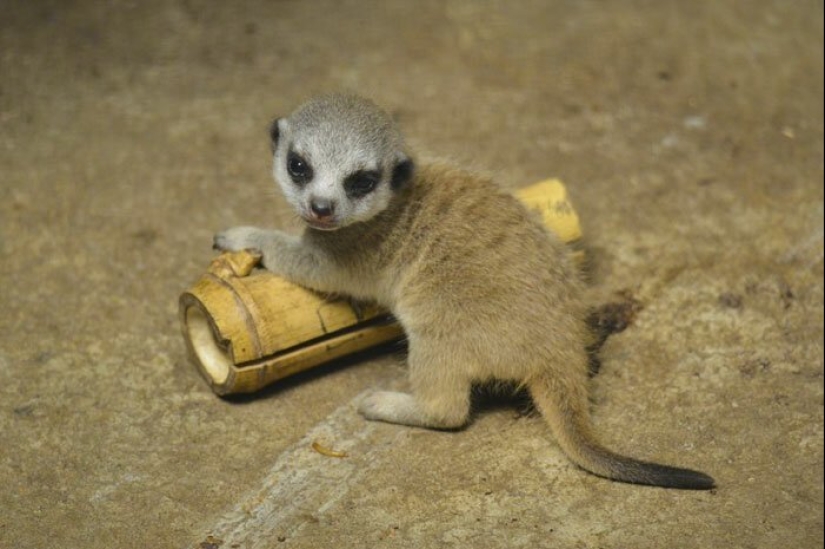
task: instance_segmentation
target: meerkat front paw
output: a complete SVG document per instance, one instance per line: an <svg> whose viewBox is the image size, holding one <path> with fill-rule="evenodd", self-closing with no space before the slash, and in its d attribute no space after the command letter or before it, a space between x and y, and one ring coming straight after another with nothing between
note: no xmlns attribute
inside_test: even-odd
<svg viewBox="0 0 825 549"><path fill-rule="evenodd" d="M216 234L213 239L213 248L217 250L226 251L239 251L247 249L261 250L261 230L254 227L241 226L228 229Z"/></svg>

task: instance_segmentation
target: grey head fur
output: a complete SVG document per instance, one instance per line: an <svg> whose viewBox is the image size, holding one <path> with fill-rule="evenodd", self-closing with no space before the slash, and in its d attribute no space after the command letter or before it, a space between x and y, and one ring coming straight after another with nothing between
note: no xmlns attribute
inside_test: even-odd
<svg viewBox="0 0 825 549"><path fill-rule="evenodd" d="M398 189L409 180L412 174L413 164L405 152L403 138L391 117L371 101L353 95L331 94L310 100L287 117L275 120L270 129L273 152L273 175L287 200L299 216L312 228L323 230L335 230L357 222L367 221L385 209Z"/></svg>

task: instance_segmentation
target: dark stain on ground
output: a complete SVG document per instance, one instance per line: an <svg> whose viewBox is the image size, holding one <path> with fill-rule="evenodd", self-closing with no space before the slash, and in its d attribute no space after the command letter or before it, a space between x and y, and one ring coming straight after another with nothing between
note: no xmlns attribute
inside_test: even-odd
<svg viewBox="0 0 825 549"><path fill-rule="evenodd" d="M199 549L219 549L223 545L223 541L209 534L206 539L199 544Z"/></svg>
<svg viewBox="0 0 825 549"><path fill-rule="evenodd" d="M643 307L642 303L632 295L630 291L626 290L618 293L618 300L601 305L591 310L587 318L587 323L593 335L592 343L588 347L590 359L589 369L591 377L599 372L601 365L599 353L603 345L611 335L622 332L633 323L637 314Z"/></svg>
<svg viewBox="0 0 825 549"><path fill-rule="evenodd" d="M770 360L766 358L756 358L747 361L739 365L738 368L743 377L752 378L761 373L765 373L770 370L772 365Z"/></svg>
<svg viewBox="0 0 825 549"><path fill-rule="evenodd" d="M727 308L736 309L741 309L743 305L743 299L741 295L731 292L725 292L718 296L718 301L720 305Z"/></svg>

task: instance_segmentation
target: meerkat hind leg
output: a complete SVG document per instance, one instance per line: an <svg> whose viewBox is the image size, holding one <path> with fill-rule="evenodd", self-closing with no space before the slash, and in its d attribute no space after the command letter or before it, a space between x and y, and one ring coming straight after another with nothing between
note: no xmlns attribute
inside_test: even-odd
<svg viewBox="0 0 825 549"><path fill-rule="evenodd" d="M456 429L462 427L467 423L470 413L470 399L471 383L454 376L432 375L439 370L430 365L423 371L411 352L410 361L410 380L413 387L413 393L381 391L370 394L361 403L359 411L366 419L406 425L438 429Z"/></svg>

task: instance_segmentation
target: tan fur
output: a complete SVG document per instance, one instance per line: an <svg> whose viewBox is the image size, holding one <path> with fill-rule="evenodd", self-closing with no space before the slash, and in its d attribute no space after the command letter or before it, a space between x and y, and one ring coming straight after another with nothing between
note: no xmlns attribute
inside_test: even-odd
<svg viewBox="0 0 825 549"><path fill-rule="evenodd" d="M347 277L334 285L352 296L375 299L392 310L404 327L410 343L410 374L416 396L421 400L422 425L432 427L459 427L466 422L468 411L467 395L472 383L493 380L514 380L529 386L534 379L550 372L587 383L587 356L582 343L585 339L584 308L579 299L581 284L564 246L508 194L500 191L491 181L442 165L421 167L413 181L389 208L368 222L332 232L310 232L305 237L307 244L327 253L335 263L346 264Z"/></svg>

